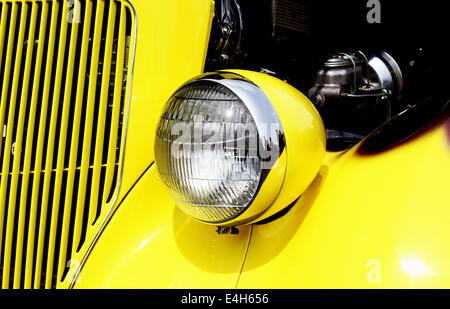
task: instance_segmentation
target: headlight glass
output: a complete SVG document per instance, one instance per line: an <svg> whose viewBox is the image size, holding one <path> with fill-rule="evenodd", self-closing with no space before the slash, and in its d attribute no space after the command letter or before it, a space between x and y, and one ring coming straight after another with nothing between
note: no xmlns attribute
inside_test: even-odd
<svg viewBox="0 0 450 309"><path fill-rule="evenodd" d="M187 214L199 220L210 223L218 223L227 221L238 216L251 204L258 190L261 178L261 163L258 153L258 130L252 115L240 98L227 88L219 84L205 80L186 85L176 92L166 104L157 129L155 151L159 174L178 206Z"/></svg>

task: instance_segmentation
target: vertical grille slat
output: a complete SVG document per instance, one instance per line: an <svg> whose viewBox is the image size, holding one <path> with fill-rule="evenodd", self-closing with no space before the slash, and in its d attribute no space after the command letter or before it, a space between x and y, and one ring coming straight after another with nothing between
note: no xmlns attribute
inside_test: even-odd
<svg viewBox="0 0 450 309"><path fill-rule="evenodd" d="M25 66L24 70L23 79L22 92L20 102L20 109L18 121L16 139L16 144L14 156L13 171L13 177L10 191L15 195L14 199L11 198L14 195L10 195L10 205L14 203L17 196L17 183L20 170L22 147L22 142L23 138L28 95L28 89L30 82L31 69L34 46L34 41L38 10L38 6L37 2L32 4L31 16L26 54ZM14 288L20 288L20 283L22 270L21 269L23 249L22 243L24 238L24 234L26 214L27 207L24 199L20 199L20 206L16 245L16 252L14 272ZM21 194L27 191L29 174L24 172L22 179Z"/></svg>
<svg viewBox="0 0 450 309"><path fill-rule="evenodd" d="M75 221L75 232L73 242L74 242L73 247L79 247L79 243L81 239L82 231L84 223L84 207L86 200L86 195L89 172L89 168L91 148L91 144L94 116L95 101L97 88L97 83L99 60L100 55L101 37L100 35L96 35L93 40L92 52L89 79L87 103L85 122L85 128L83 138L83 143L80 173L80 185L78 189L77 205L80 205L80 211L77 215ZM98 34L102 32L104 9L105 5L104 1L99 1L98 0L96 10L94 32ZM90 212L88 214L89 217Z"/></svg>
<svg viewBox="0 0 450 309"><path fill-rule="evenodd" d="M2 48L0 48L0 59L2 59L3 53L3 47L5 36L7 21L7 17L9 9L9 6L5 3L0 3L1 16L0 25L0 46L2 46Z"/></svg>
<svg viewBox="0 0 450 309"><path fill-rule="evenodd" d="M53 170L53 161L55 153L54 150L57 131L57 124L62 83L63 70L65 54L67 33L68 26L67 15L69 11L69 7L63 4L60 25L60 30L59 43L57 53L55 79L54 83L50 123L49 130L45 167L47 172L44 175L44 183L42 200L41 205L48 205L49 201L51 177L53 175L49 171ZM56 227L58 216L58 212L59 206L55 200L51 200L58 206L53 207L51 210L50 235L55 235L54 237L49 239L49 253L54 250L56 234ZM50 289L51 285L51 276L46 276L45 287ZM52 266L50 262L52 262L47 260L47 267L46 271L47 275ZM44 237L40 237L40 241L39 245L43 246ZM46 218L40 222L47 226ZM47 258L53 259L53 257L48 254ZM39 260L43 258L38 255Z"/></svg>
<svg viewBox="0 0 450 309"><path fill-rule="evenodd" d="M72 197L76 199L76 205L72 243L72 254L76 253L78 247L80 242L82 230L84 214L84 199L80 183L80 177L79 177L77 195ZM86 4L85 23L83 31L83 36L90 35L92 22L86 22L93 17L93 10L95 9L92 2L87 2ZM71 147L76 149L80 146L83 153L84 153L84 146L86 143L84 139L79 136L78 137L74 131L73 136L72 145ZM87 71L89 63L87 57L88 48L83 45L82 48L82 59L81 57L82 64L81 68L86 71ZM101 11L100 4L97 4L96 12L94 17L95 19L94 31L98 31L98 27L97 24L99 23ZM73 165L78 163L78 151L71 153L74 155L70 159L71 164L68 165L73 169ZM85 86L85 82L80 75L79 78L79 83L80 87L79 89L82 96L84 94ZM94 38L93 56L95 59L97 40ZM93 85L89 84L87 85L89 94L92 93ZM90 69L92 72L95 61L91 61ZM88 104L88 108L93 105L94 101ZM83 118L85 125L88 118L85 114L86 119ZM69 169L70 177L73 177L70 168ZM82 132L80 127L77 127L80 133ZM86 43L85 39L83 39L83 43ZM74 144L77 140L78 144ZM89 131L88 127L86 131Z"/></svg>
<svg viewBox="0 0 450 309"><path fill-rule="evenodd" d="M90 199L89 220L90 225L95 223L97 212L97 207L100 185L99 187L103 153L104 132L108 100L109 83L110 79L112 55L113 44L116 13L116 6L115 2L110 2L107 25L107 30L104 55L102 82L102 86L100 96L98 115L97 130L95 142L94 167L93 170L92 187Z"/></svg>
<svg viewBox="0 0 450 309"><path fill-rule="evenodd" d="M2 6L2 13L0 25L0 43L1 41L0 50L0 61L4 60L3 59L3 46L7 46L7 51L3 69L4 69L2 87L1 97L0 114L0 129L1 133L0 138L3 141L0 144L0 155L2 151L3 142L4 124L6 109L7 91L9 87L10 78L5 78L10 75L11 66L12 62L13 44L5 44L6 30L7 23L8 21L7 16L8 18L9 5L5 3ZM17 4L13 6L9 22L10 26L7 43L14 41L15 34L15 30L13 26L16 22L17 14Z"/></svg>
<svg viewBox="0 0 450 309"><path fill-rule="evenodd" d="M77 45L78 31L78 23L72 23L71 28L68 59L67 67L65 67L66 74L62 110L59 134L60 132L57 154L56 176L54 191L53 201L60 201L62 195L63 175L65 164L65 155L68 126L69 124L69 114L71 107L71 92L73 80L73 74L75 62L75 57ZM57 227L59 216L59 207L54 207L52 213L48 255L47 260L47 265L46 288L50 288L52 285L53 271L53 265L55 257L55 252L59 251L55 249L57 233ZM64 32L69 24L67 18L69 13L68 6L65 6L63 12L64 26L61 31ZM75 0L75 12L77 11L79 2ZM59 61L58 64L57 73L60 68L63 72L63 65L59 66ZM58 268L58 277L60 274ZM64 52L60 52L60 54L64 54ZM59 74L56 76L59 78Z"/></svg>
<svg viewBox="0 0 450 309"><path fill-rule="evenodd" d="M36 177L32 177L33 182L31 191L32 195L28 197L28 183L30 176L33 144L36 114L38 106L38 96L41 77L41 67L44 51L44 43L46 35L49 6L49 2L43 2L41 12L41 23L39 29L38 44L36 60L35 59L37 65L34 73L29 122L26 144L24 163L24 178L22 183L21 196L21 210L30 199L30 214L26 247L25 277L24 288L31 288L33 271L32 267L36 229L36 225L38 206L36 202L34 202L32 197L39 186L39 182L40 174Z"/></svg>
<svg viewBox="0 0 450 309"><path fill-rule="evenodd" d="M0 73L3 69L3 64L4 64L3 60L5 41L6 33L7 21L9 10L9 5L5 3L0 3L1 12L0 21ZM0 123L0 128L1 133L0 136L0 140L4 139L3 138L3 120L1 120ZM3 82L1 75L0 76L0 87L2 86ZM1 114L4 115L4 110L3 105L1 110L2 110ZM0 141L0 152L1 154L2 144ZM1 119L3 119L3 116L0 116Z"/></svg>
<svg viewBox="0 0 450 309"><path fill-rule="evenodd" d="M10 21L10 26L9 30L7 51L4 68L2 89L0 105L0 129L2 132L2 143L0 143L0 151L6 152L10 149L2 149L4 130L4 124L8 94L10 79L9 80L11 69L14 43L12 44L15 38L15 25L17 21L17 13L19 4L13 4L12 7ZM4 221L6 213L6 198L9 179L9 165L4 169L2 163L1 168L2 175L0 181L0 201L2 202L0 206L0 222L4 225L0 229L0 257L5 254L3 247L4 227L8 221ZM2 152L2 157L4 156ZM0 273L2 273L1 269Z"/></svg>
<svg viewBox="0 0 450 309"><path fill-rule="evenodd" d="M42 103L39 123L37 147L35 162L35 170L32 193L32 209L37 207L40 204L41 208L38 233L37 251L36 256L34 280L34 288L38 288L40 287L44 250L44 236L46 229L46 220L49 207L48 203L39 203L41 197L40 187L42 162L43 162L45 134L47 126L47 116L48 112L51 86L51 77L53 69L53 58L55 54L54 50L58 25L57 24L59 13L59 2L53 2L52 4L51 23L48 42L48 49L45 72L44 83L42 95ZM30 261L28 265L27 272L32 272L32 265ZM50 171L49 171L43 174L42 185L44 185L45 174L50 174Z"/></svg>
<svg viewBox="0 0 450 309"><path fill-rule="evenodd" d="M117 44L114 88L114 99L111 119L111 124L108 148L108 152L106 168L105 183L105 188L111 187L113 183L116 168L115 166L117 142L118 141L117 136L121 132L118 132L121 107L120 100L123 89L122 85L123 79L123 69L125 58L125 48L126 40L125 36L126 28L126 14L124 6L120 7L120 18ZM107 202L110 193L105 189L103 196L103 203Z"/></svg>
<svg viewBox="0 0 450 309"><path fill-rule="evenodd" d="M106 216L110 198L120 184L118 180L120 160L119 151L123 146L125 107L129 98L128 53L135 29L131 6L125 0L0 0L0 131L5 134L0 135L0 288L51 288L67 286L70 282L68 268L73 261L80 261L96 229L95 221Z"/></svg>
<svg viewBox="0 0 450 309"><path fill-rule="evenodd" d="M90 22L84 22L82 38L81 53L80 58L75 105L72 134L70 145L70 156L69 161L68 176L64 206L64 211L62 228L61 241L58 264L58 278L61 278L66 262L66 257L72 206L76 167L78 151L79 135L81 120L83 98L84 90L85 78L87 67L87 60L89 44ZM92 2L86 2L84 21L90 21L92 13ZM82 5L78 1L74 3L77 6Z"/></svg>
<svg viewBox="0 0 450 309"><path fill-rule="evenodd" d="M10 98L10 103L8 117L9 126L6 132L5 149L12 149L12 142L14 130L15 118L20 75L22 62L22 53L25 37L27 16L28 14L28 7L26 4L21 6L21 13L19 25L19 29L16 52L13 77ZM16 200L16 191L19 172L18 170L13 170L10 186L9 202L8 203L9 207L7 217L4 254L3 267L3 273L2 286L8 288L10 283L11 257L13 232L15 220ZM7 173L9 174L10 167L11 151L4 151L3 166L2 170L3 176ZM6 187L4 182L2 180L2 193Z"/></svg>

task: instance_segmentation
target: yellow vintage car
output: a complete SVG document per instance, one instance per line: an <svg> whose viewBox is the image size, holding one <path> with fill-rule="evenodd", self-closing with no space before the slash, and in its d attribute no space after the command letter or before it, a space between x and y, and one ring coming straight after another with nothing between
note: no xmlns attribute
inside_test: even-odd
<svg viewBox="0 0 450 309"><path fill-rule="evenodd" d="M420 41L416 46L389 46L392 35L379 31L384 19L379 1L366 1L354 8L349 4L292 0L262 0L257 3L246 0L0 0L0 195L0 284L2 289L177 288L450 288L450 126L448 102L448 74L441 78L433 49ZM402 35L405 41L419 35L411 22L412 31Z"/></svg>

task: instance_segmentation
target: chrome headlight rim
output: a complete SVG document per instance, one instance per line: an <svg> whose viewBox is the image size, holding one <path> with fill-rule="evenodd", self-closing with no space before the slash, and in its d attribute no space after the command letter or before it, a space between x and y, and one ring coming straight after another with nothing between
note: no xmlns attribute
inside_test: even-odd
<svg viewBox="0 0 450 309"><path fill-rule="evenodd" d="M284 179L287 163L286 154L287 150L284 130L279 117L272 103L265 93L254 83L241 75L233 72L219 71L220 72L206 73L201 75L190 80L177 89L168 101L169 103L172 98L186 87L191 87L197 83L213 83L226 88L239 98L251 115L255 123L258 135L258 146L264 149L270 149L271 155L275 153L275 161L272 156L267 160L262 168L256 191L248 204L243 209L233 216L219 221L208 221L193 217L197 220L207 224L222 226L231 226L242 225L254 221L266 211L272 205L281 189ZM177 206L184 206L179 201L175 201ZM197 206L199 205L183 204L186 206ZM276 135L276 141L274 138L274 132Z"/></svg>

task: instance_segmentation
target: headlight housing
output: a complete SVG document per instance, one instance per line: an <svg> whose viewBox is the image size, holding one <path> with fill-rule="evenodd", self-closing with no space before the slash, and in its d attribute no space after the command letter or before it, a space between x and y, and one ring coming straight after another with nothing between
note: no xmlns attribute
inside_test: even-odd
<svg viewBox="0 0 450 309"><path fill-rule="evenodd" d="M226 225L236 225L250 222L260 217L273 204L281 190L285 178L287 163L287 154L285 133L278 114L269 98L255 83L235 72L222 72L206 74L187 83L177 90L165 106L156 132L155 157L159 175L179 208L187 214L198 220L211 224Z"/></svg>

